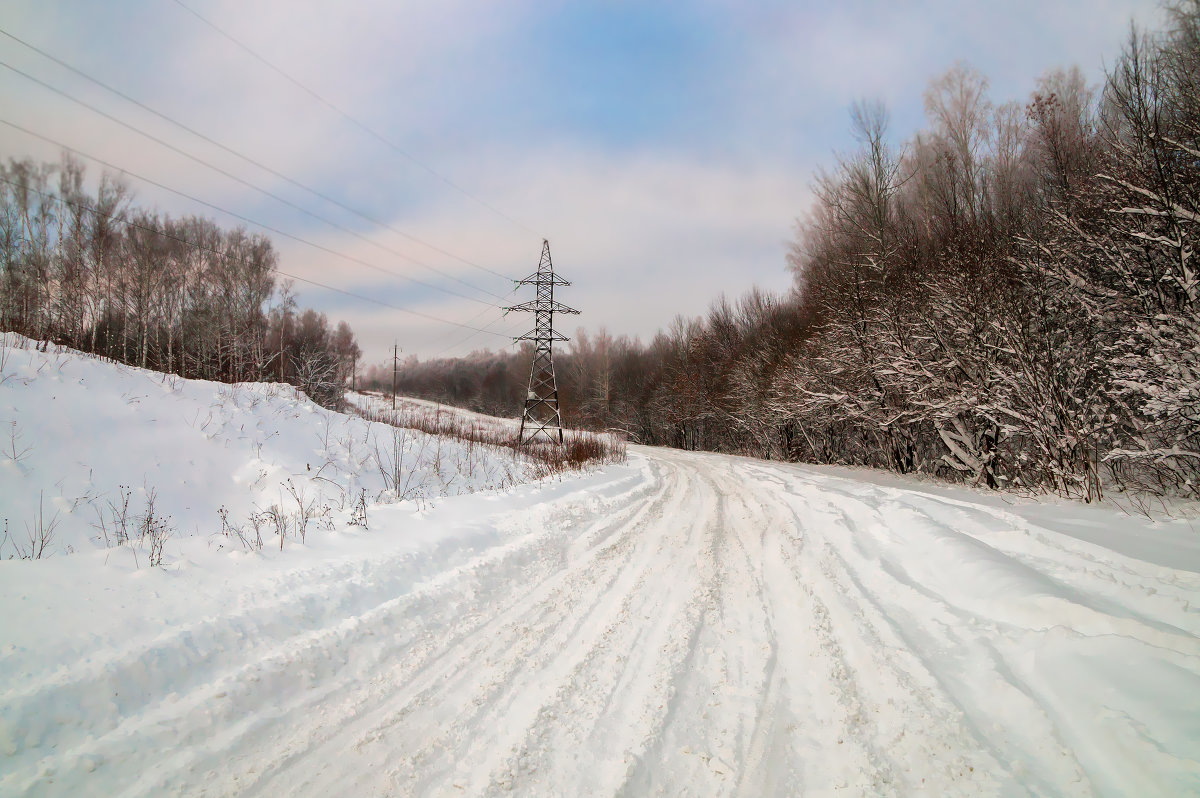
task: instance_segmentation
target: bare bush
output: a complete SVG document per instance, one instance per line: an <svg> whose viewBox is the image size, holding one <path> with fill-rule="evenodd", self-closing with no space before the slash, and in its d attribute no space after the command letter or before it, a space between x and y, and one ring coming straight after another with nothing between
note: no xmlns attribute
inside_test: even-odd
<svg viewBox="0 0 1200 798"><path fill-rule="evenodd" d="M12 375L7 373L7 365L14 350L10 348L8 340L9 334L4 334L0 339L0 385L2 385L10 379Z"/></svg>
<svg viewBox="0 0 1200 798"><path fill-rule="evenodd" d="M221 534L226 538L238 540L245 550L252 550L254 546L247 536L246 531L242 526L230 523L228 509L223 506L218 509L218 515L221 521ZM259 538L258 544L258 548L261 549L261 538Z"/></svg>
<svg viewBox="0 0 1200 798"><path fill-rule="evenodd" d="M11 544L12 552L7 555L7 559L35 560L49 557L54 537L54 532L59 522L57 512L47 521L44 514L41 492L39 494L39 504L37 513L32 522L26 522L26 540L23 544L9 533L9 520L5 517L3 533L0 539L0 558L4 558L5 549Z"/></svg>
<svg viewBox="0 0 1200 798"><path fill-rule="evenodd" d="M366 496L365 488L360 488L359 495L355 502L350 519L347 523L352 526L361 526L365 531L368 527Z"/></svg>
<svg viewBox="0 0 1200 798"><path fill-rule="evenodd" d="M280 542L280 551L283 551L284 545L284 541L286 537L288 528L288 516L278 504L272 504L265 510L257 514L260 522L265 525L269 524L279 538Z"/></svg>
<svg viewBox="0 0 1200 798"><path fill-rule="evenodd" d="M9 438L8 443L3 452L3 455L15 463L19 464L33 449L32 445L24 445L21 439L21 434L18 428L16 420L12 420L9 425Z"/></svg>
<svg viewBox="0 0 1200 798"><path fill-rule="evenodd" d="M107 515L101 510L96 510L97 522L92 526L100 531L104 539L106 547L120 546L128 542L130 538L130 525L132 521L130 514L130 500L133 492L127 486L122 485L118 487L118 501L108 500Z"/></svg>
<svg viewBox="0 0 1200 798"><path fill-rule="evenodd" d="M303 487L297 487L290 477L286 482L286 488L297 508L294 518L294 530L302 543L306 541L306 534L309 523L316 514L315 509L316 504L315 499L309 499Z"/></svg>
<svg viewBox="0 0 1200 798"><path fill-rule="evenodd" d="M546 473L560 473L567 470L578 470L591 466L625 461L626 447L623 435L616 433L596 433L579 430L566 431L563 445L548 443L520 443L517 438L517 430L502 420L481 420L455 412L402 406L396 410L359 407L358 412L369 420L393 426L399 430L414 429L433 437L435 471L442 480L442 440L447 437L465 443L464 462L457 465L471 467L472 460L481 453L474 447L481 445L510 449L514 454L535 464ZM402 432L393 434L393 455L390 459L377 457L381 472L394 489L400 483L399 456Z"/></svg>
<svg viewBox="0 0 1200 798"><path fill-rule="evenodd" d="M28 560L39 560L49 556L54 537L54 533L59 521L57 511L48 521L44 516L44 494L39 490L39 502L36 517L30 522L26 522L26 540L23 545L9 536L6 518L4 536L6 541L11 541L17 559Z"/></svg>
<svg viewBox="0 0 1200 798"><path fill-rule="evenodd" d="M561 445L550 443L528 443L518 449L521 454L529 458L547 474L559 474L573 470L580 470L589 466L623 462L627 456L625 442L612 433L600 434L572 430L564 433L564 441Z"/></svg>
<svg viewBox="0 0 1200 798"><path fill-rule="evenodd" d="M262 526L265 520L261 513L251 513L248 519L248 525L253 530L254 538L254 550L260 551L263 549Z"/></svg>
<svg viewBox="0 0 1200 798"><path fill-rule="evenodd" d="M175 529L170 516L160 512L157 506L157 494L155 488L144 488L145 499L141 513L133 511L133 490L125 485L119 485L117 499L107 501L107 509L95 509L97 521L91 526L101 532L106 548L127 546L134 550L136 559L136 549L141 548L146 551L150 565L154 567L162 565L167 541L174 535Z"/></svg>
<svg viewBox="0 0 1200 798"><path fill-rule="evenodd" d="M144 510L137 518L137 529L139 537L139 543L147 549L150 567L156 567L162 565L165 543L175 533L169 515L164 515L157 511L156 504L156 491L152 489L147 489Z"/></svg>

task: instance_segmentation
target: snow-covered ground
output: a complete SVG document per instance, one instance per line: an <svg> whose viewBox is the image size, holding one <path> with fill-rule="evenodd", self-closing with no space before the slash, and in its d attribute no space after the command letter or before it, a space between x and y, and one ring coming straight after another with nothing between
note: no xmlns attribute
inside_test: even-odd
<svg viewBox="0 0 1200 798"><path fill-rule="evenodd" d="M0 795L929 795L1200 795L1200 533L1187 521L1152 522L1108 508L1026 501L874 475L631 446L629 462L566 479L456 496L420 509L411 502L369 507L369 529L339 527L285 553L185 549L164 569L104 565L104 550L0 565ZM97 418L131 429L146 421L108 387L47 417L82 435ZM168 443L175 458L202 460L210 450L203 437ZM65 448L53 430L27 425L35 439ZM127 428L127 456L154 441ZM193 480L228 478L203 463Z"/></svg>
<svg viewBox="0 0 1200 798"><path fill-rule="evenodd" d="M451 414L461 421L498 434L514 434L520 429L521 417L503 418L491 416L429 400L399 396L396 400L396 418L401 419L407 416L437 417L442 414ZM356 393L350 392L347 396L349 402L360 410L386 414L391 413L392 397L378 394Z"/></svg>

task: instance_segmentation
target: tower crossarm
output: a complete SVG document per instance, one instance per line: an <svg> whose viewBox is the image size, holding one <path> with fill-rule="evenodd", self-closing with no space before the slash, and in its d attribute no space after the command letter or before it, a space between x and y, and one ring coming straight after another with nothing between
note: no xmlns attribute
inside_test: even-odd
<svg viewBox="0 0 1200 798"><path fill-rule="evenodd" d="M564 336L556 331L552 331L548 334L535 329L521 336L514 337L514 341L530 340L536 343L543 340L565 342L570 341L570 338Z"/></svg>
<svg viewBox="0 0 1200 798"><path fill-rule="evenodd" d="M537 299L535 300L504 308L505 311L545 312L568 314L577 314L581 313L577 309L571 308L553 300L549 300Z"/></svg>
<svg viewBox="0 0 1200 798"><path fill-rule="evenodd" d="M541 285L570 286L571 282L558 277L552 274L544 274L539 272L531 275L517 282L517 286L524 285Z"/></svg>

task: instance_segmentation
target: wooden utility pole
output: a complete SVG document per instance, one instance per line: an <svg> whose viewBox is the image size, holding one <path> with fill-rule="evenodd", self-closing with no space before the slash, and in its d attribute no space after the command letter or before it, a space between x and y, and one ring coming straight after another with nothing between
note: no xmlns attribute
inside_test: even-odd
<svg viewBox="0 0 1200 798"><path fill-rule="evenodd" d="M392 408L394 412L396 409L396 385L398 365L398 342L394 344L393 372L392 379Z"/></svg>
<svg viewBox="0 0 1200 798"><path fill-rule="evenodd" d="M285 383L285 357L284 342L287 320L287 313L281 314L280 339L280 348L279 352L280 364L280 383Z"/></svg>

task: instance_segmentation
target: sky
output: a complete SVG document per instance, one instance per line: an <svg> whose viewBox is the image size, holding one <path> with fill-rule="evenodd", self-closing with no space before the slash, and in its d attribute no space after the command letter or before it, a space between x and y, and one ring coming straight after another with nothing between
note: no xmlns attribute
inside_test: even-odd
<svg viewBox="0 0 1200 798"><path fill-rule="evenodd" d="M175 215L199 214L272 237L283 272L358 296L295 281L297 301L352 325L368 363L390 358L392 344L423 358L503 348L533 326L530 314L504 314L502 307L531 299L534 289L513 284L536 270L543 239L549 240L556 271L572 283L555 297L582 312L555 322L570 336L577 327L647 340L678 316L699 316L720 293L734 297L755 286L778 293L792 286L785 253L810 205L814 175L854 148L848 109L857 99L880 100L891 110L891 138L900 144L923 125L923 91L931 81L962 60L988 77L993 102L1024 101L1047 70L1076 64L1097 86L1135 23L1159 28L1162 13L1152 0L1058 0L847 2L699 0L685 2L279 0L3 0L0 17L0 118L59 143L54 145L0 123L0 156L57 160L64 145L82 154L93 179L107 169L89 157L123 170L139 204ZM158 117L26 47L27 43L154 110Z"/></svg>

